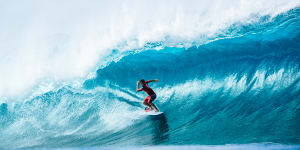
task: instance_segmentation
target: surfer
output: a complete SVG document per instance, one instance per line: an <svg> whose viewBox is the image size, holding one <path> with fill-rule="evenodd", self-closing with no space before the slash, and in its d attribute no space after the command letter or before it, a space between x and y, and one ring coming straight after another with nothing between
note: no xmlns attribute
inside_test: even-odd
<svg viewBox="0 0 300 150"><path fill-rule="evenodd" d="M156 82L160 81L158 79L145 81L144 79L139 80L141 81L137 81L137 89L138 93L140 91L145 91L148 95L144 100L143 104L149 107L144 110L153 110L153 107L157 113L158 112L159 112L158 108L152 103L156 98L156 94L155 93L148 85L148 83L152 82ZM142 88L139 88L139 83L141 83Z"/></svg>

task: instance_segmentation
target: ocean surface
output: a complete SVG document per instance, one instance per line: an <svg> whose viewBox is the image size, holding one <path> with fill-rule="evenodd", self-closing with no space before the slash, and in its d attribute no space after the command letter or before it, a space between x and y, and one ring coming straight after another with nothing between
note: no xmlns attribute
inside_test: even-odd
<svg viewBox="0 0 300 150"><path fill-rule="evenodd" d="M57 1L43 3L32 1L21 6L14 2L5 2L0 13L0 18L4 23L0 25L0 52L0 149L110 149L158 149L162 150L177 149L300 149L300 2L284 0L272 1L249 1L235 0L229 3L213 0L200 2L194 1L152 1L125 1L98 1L68 3ZM164 114L152 116L144 112L143 100L147 95L143 92L136 92L136 82L141 79L160 79L148 85L157 93L157 98L154 102Z"/></svg>

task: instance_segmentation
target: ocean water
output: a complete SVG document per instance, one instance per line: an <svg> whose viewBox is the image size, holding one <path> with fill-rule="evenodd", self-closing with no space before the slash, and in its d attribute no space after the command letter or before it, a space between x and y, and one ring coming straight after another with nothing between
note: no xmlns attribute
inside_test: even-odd
<svg viewBox="0 0 300 150"><path fill-rule="evenodd" d="M23 2L4 2L0 9L0 29L0 57L0 149L122 149L287 149L300 149L300 1L279 0L275 1L249 1L235 0L230 2L211 0L207 1L97 1L81 2L59 1L39 2L35 1ZM159 82L149 84L157 94L157 98L154 102L164 114L151 117L144 112L144 107L141 103L146 96L144 92L136 92L136 81L142 79L159 79Z"/></svg>

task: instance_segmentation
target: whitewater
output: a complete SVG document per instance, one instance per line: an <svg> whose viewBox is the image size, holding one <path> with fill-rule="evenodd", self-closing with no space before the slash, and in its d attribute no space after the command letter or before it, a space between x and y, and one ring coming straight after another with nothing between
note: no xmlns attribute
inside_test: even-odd
<svg viewBox="0 0 300 150"><path fill-rule="evenodd" d="M188 1L178 0L153 0L71 1L67 0L33 1L0 1L0 149L53 149L58 148L87 149L216 149L300 149L300 1L294 0L233 0L229 1L219 0ZM161 81L149 84L157 94L157 98L154 102L165 114L151 117L145 113L142 103L147 94L136 91L136 82L141 79L157 79Z"/></svg>

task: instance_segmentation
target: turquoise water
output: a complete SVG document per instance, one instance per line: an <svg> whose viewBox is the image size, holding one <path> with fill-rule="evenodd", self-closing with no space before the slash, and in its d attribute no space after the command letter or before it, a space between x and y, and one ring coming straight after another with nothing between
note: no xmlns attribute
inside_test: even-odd
<svg viewBox="0 0 300 150"><path fill-rule="evenodd" d="M300 139L300 15L300 9L296 7L272 17L268 15L262 16L256 21L249 24L234 23L213 37L205 38L205 42L192 42L187 48L184 41L174 44L159 41L150 41L141 48L135 48L125 51L115 48L91 71L92 75L77 82L56 82L55 86L41 92L31 92L30 96L6 97L0 104L0 149L21 148L70 148L81 149L85 147L102 147L102 149L264 149L299 149ZM157 94L157 98L154 102L165 114L156 116L149 116L143 111L144 107L141 103L146 95L135 91L135 82L141 78L148 79L160 79L159 83L149 83ZM147 146L171 145L171 147L147 147ZM43 84L41 82L30 91L34 91ZM191 147L178 145L197 145Z"/></svg>

